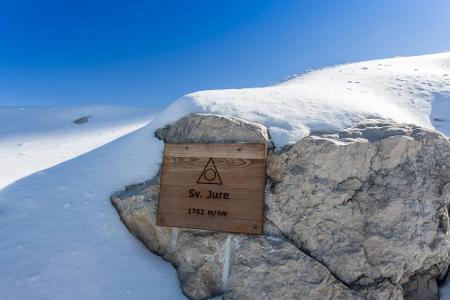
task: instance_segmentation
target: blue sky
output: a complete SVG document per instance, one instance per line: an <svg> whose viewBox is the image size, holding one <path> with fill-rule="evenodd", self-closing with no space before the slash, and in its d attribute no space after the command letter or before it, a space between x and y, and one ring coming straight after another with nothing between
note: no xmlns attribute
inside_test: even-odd
<svg viewBox="0 0 450 300"><path fill-rule="evenodd" d="M45 1L0 0L0 105L47 105L122 104L163 107L184 94L198 90L263 86L282 80L288 76L324 66L362 60L395 56L405 56L450 51L450 0L344 1L219 0L189 1L93 1Z"/></svg>

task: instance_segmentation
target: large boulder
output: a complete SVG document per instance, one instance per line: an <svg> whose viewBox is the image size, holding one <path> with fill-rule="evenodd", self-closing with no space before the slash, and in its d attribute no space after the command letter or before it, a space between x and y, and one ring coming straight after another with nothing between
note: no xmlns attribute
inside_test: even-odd
<svg viewBox="0 0 450 300"><path fill-rule="evenodd" d="M237 143L241 142L250 143L266 143L270 146L267 128L259 124L246 121L241 119L210 114L190 114L174 123L159 129L155 133L156 137L169 143Z"/></svg>
<svg viewBox="0 0 450 300"><path fill-rule="evenodd" d="M449 264L448 207L450 200L450 142L439 133L412 125L394 123L378 120L368 120L360 125L337 133L306 137L288 148L269 151L266 171L267 177L264 236L243 235L190 229L161 227L156 225L156 217L159 187L159 175L148 181L114 194L111 199L128 229L152 251L170 261L177 269L184 293L192 299L201 299L221 295L228 299L437 299L437 281L445 275ZM156 132L157 137L170 142L264 142L270 144L267 131L263 126L238 119L211 115L191 115Z"/></svg>

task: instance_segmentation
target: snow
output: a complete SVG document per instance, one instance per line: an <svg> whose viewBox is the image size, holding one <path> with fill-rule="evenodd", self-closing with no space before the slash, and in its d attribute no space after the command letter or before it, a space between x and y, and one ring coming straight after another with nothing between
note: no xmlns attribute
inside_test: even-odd
<svg viewBox="0 0 450 300"><path fill-rule="evenodd" d="M389 118L399 122L410 122L439 130L450 136L450 52L433 55L388 59L348 64L314 71L273 86L256 88L203 91L187 95L177 100L162 112L157 114L141 109L117 107L46 108L0 108L0 279L0 299L183 299L175 270L167 263L144 248L124 227L109 200L110 194L129 184L141 182L154 176L162 159L163 143L153 136L154 130L191 112L216 113L234 116L266 124L277 147L291 143L313 132L330 132L350 126L368 117ZM88 123L77 125L71 121L86 115L92 116Z"/></svg>
<svg viewBox="0 0 450 300"><path fill-rule="evenodd" d="M0 189L16 180L32 173L52 166L80 155L107 143L143 126L152 118L154 110L131 107L109 106L86 106L69 108L51 107L8 107L0 108L0 164L2 172L0 179ZM83 116L91 116L87 123L80 125L74 124L73 121Z"/></svg>
<svg viewBox="0 0 450 300"><path fill-rule="evenodd" d="M450 86L450 52L424 56L385 59L342 65L311 72L279 84L267 87L202 91L184 96L171 105L163 114L164 119L172 121L188 111L225 114L259 122L267 126L274 142L278 146L294 142L308 135L313 131L335 131L355 124L368 117L388 118L398 122L413 123L427 127L435 127L450 136L449 104ZM430 121L433 103L443 110L438 113L434 110ZM444 115L442 122L436 120L434 114Z"/></svg>
<svg viewBox="0 0 450 300"><path fill-rule="evenodd" d="M148 131L141 129L85 154L20 179L0 191L0 279L0 299L149 299L183 299L175 270L160 258L149 253L123 226L108 199L111 192L122 188L125 183L142 181L155 171L154 166L145 160L147 155L158 156L162 146ZM134 115L129 115L137 123L124 122L124 127L114 135L143 125L140 113L136 109ZM122 121L107 107L102 113L112 116L108 123L116 131ZM89 135L85 132L75 142L80 150L83 143L88 149L94 147L95 142L88 140ZM55 136L54 143L58 143L58 138L66 131L62 128ZM49 140L53 128L48 126L45 135ZM94 130L89 138L97 139L99 131ZM40 154L48 158L48 152L35 154L38 160ZM74 134L72 130L79 130L68 125L66 129ZM90 111L93 121L97 115L94 111ZM95 125L91 129L100 129ZM54 146L53 151L60 149ZM39 113L46 114L42 109ZM72 120L72 115L66 120Z"/></svg>

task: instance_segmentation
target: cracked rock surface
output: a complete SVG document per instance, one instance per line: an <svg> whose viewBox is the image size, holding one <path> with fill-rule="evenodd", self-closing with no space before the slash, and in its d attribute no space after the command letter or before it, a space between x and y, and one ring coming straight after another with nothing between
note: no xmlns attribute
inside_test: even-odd
<svg viewBox="0 0 450 300"><path fill-rule="evenodd" d="M264 236L257 236L223 233L201 230L162 227L156 226L156 218L159 188L159 175L148 181L114 194L111 199L128 229L152 251L170 262L176 267L184 293L192 299L203 299L221 294L226 299L438 299L436 280L445 276L449 262L448 219L448 207L450 200L450 142L439 133L412 125L399 124L378 120L368 120L360 125L337 133L306 137L290 147L281 151L270 150L266 167L267 179ZM171 142L267 142L270 146L267 131L263 126L238 119L211 115L190 115L155 133L159 138Z"/></svg>

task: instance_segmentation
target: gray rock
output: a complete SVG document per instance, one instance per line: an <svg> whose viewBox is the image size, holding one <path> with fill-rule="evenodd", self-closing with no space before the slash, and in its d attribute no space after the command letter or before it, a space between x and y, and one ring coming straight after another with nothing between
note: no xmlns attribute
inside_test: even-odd
<svg viewBox="0 0 450 300"><path fill-rule="evenodd" d="M404 289L405 299L412 300L434 300L439 298L438 293L438 289L436 281L432 274L436 272L425 272L414 275L410 278L408 283L404 284Z"/></svg>
<svg viewBox="0 0 450 300"><path fill-rule="evenodd" d="M449 262L448 221L448 207L450 200L450 142L439 133L412 125L398 124L377 120L370 120L357 126L334 134L307 137L283 151L270 151L267 164L266 217L264 236L251 236L190 229L160 227L155 225L159 185L159 175L145 183L130 187L113 195L111 199L127 228L151 250L172 263L177 269L184 293L192 299L201 299L221 295L226 299L435 299L437 295L436 279L446 273ZM192 115L156 132L157 136L169 142L267 142L267 130L262 126L235 119L209 115Z"/></svg>
<svg viewBox="0 0 450 300"><path fill-rule="evenodd" d="M119 212L121 219L131 232L145 244L147 248L171 262L177 269L183 292L191 299L202 299L222 295L226 299L333 299L360 299L357 294L335 279L326 267L301 251L284 237L273 223L265 222L265 236L250 236L189 229L160 227L156 225L157 202L159 190L159 175L150 181L139 185L128 187L126 191L116 193L112 197L112 203Z"/></svg>
<svg viewBox="0 0 450 300"><path fill-rule="evenodd" d="M156 130L155 136L164 141L170 143L238 143L242 142L249 143L268 143L270 147L267 128L259 124L232 117L219 116L208 114L190 114L176 122L160 129Z"/></svg>
<svg viewBox="0 0 450 300"><path fill-rule="evenodd" d="M81 117L73 121L74 124L80 125L88 122L91 117L92 116L85 116Z"/></svg>
<svg viewBox="0 0 450 300"><path fill-rule="evenodd" d="M387 280L395 287L409 281L410 276L428 269L433 269L432 279L436 277L448 266L449 252L447 234L448 206L450 194L447 189L450 178L450 143L439 133L408 125L382 124L370 122L339 133L339 137L356 139L350 142L332 138L308 137L297 143L285 153L272 155L269 159L267 172L273 183L270 193L266 195L267 210L266 217L278 225L283 233L291 238L292 242L328 267L333 274L353 289L371 286L375 283ZM302 166L301 176L292 170Z"/></svg>

